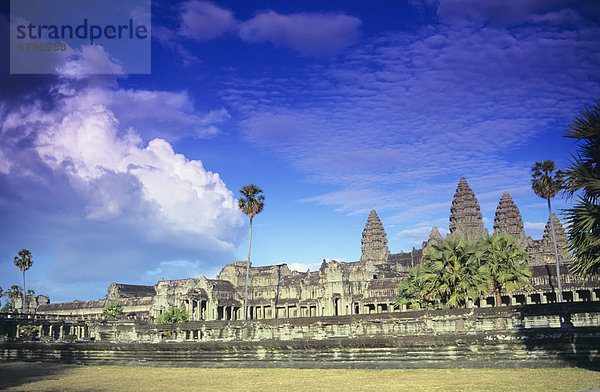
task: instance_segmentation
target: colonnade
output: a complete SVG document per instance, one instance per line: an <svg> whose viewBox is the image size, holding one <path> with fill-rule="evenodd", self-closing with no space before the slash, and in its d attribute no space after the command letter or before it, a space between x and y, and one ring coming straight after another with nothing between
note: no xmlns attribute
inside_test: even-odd
<svg viewBox="0 0 600 392"><path fill-rule="evenodd" d="M5 326L4 333L9 338L15 338L19 339L27 336L41 340L79 340L89 338L89 331L87 325L80 323L50 322L43 322L32 320L24 320L16 320ZM34 330L27 328L32 327L38 327Z"/></svg>

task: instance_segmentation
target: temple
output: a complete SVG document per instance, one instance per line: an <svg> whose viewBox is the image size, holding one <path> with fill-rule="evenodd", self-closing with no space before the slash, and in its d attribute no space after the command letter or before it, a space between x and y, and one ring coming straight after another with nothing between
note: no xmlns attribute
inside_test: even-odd
<svg viewBox="0 0 600 392"><path fill-rule="evenodd" d="M398 283L407 276L408 270L422 262L424 249L444 239L435 226L420 249L391 254L388 248L385 230L376 212L371 210L362 234L362 253L359 261L353 262L323 261L318 271L299 272L292 270L286 264L250 267L248 319L272 319L378 313L407 310L394 308ZM83 318L100 318L107 300L122 303L127 318L151 320L170 307L184 307L193 320L237 320L243 317L243 302L247 261L238 261L225 266L214 280L204 277L179 280L162 280L152 286L143 286L111 283L105 300L64 303L43 303L48 301L31 301L31 311L51 315L65 315ZM525 236L523 222L520 212L508 193L504 192L499 202L494 219L494 232L513 236L528 255L533 274L531 282L532 290L503 294L501 303L507 305L556 302L556 275L553 243L548 221L542 239L534 240ZM449 235L477 239L489 234L484 226L478 201L465 178L461 178L452 201L449 222ZM565 251L566 238L560 221L553 215L560 255L561 280L564 301L600 301L600 282L597 278L579 279L570 273L570 255ZM469 305L476 307L495 306L494 296L474 298Z"/></svg>

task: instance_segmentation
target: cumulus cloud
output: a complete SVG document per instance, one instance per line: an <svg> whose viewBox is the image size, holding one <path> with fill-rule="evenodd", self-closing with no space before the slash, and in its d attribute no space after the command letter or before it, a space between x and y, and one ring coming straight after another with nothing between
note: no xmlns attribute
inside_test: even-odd
<svg viewBox="0 0 600 392"><path fill-rule="evenodd" d="M244 22L240 26L240 36L245 42L256 43L268 42L278 46L285 46L296 50L304 54L317 56L334 53L355 43L359 35L360 19L343 14L302 13L285 15L272 11L260 13L253 18Z"/></svg>
<svg viewBox="0 0 600 392"><path fill-rule="evenodd" d="M66 61L56 68L56 73L73 78L83 78L90 74L125 74L123 67L119 60L110 55L101 45L85 45L76 50L70 49Z"/></svg>
<svg viewBox="0 0 600 392"><path fill-rule="evenodd" d="M206 171L200 161L190 161L180 154L175 154L170 144L161 139L154 139L143 148L140 137L131 129L118 136L118 121L114 114L101 105L81 105L79 100L70 100L62 119L39 133L36 143L36 149L44 161L54 169L65 170L78 188L87 191L90 184L93 188L95 203L91 205L87 217L93 219L113 219L121 214L125 206L131 204L128 187L123 187L121 182L139 185L143 201L154 207L158 225L171 230L193 233L211 233L218 240L231 245L231 240L222 228L241 225L240 216L231 193L216 174ZM125 177L110 180L105 185L97 180L121 174Z"/></svg>
<svg viewBox="0 0 600 392"><path fill-rule="evenodd" d="M91 88L77 92L74 100L88 104L100 104L112 111L119 120L120 126L125 129L135 125L142 137L147 141L157 137L160 137L168 141L174 141L186 136L192 136L202 138L213 136L219 133L219 125L231 117L226 109L222 108L214 110L202 115L196 112L193 101L187 92L178 92L146 90Z"/></svg>
<svg viewBox="0 0 600 392"><path fill-rule="evenodd" d="M193 160L175 152L169 141L159 138L147 139L156 129L146 134L138 126L145 127L144 108L155 112L147 115L158 124L177 124L178 113L195 113L187 94L153 91L83 88L77 92L67 84L53 85L54 101L51 106L38 99L18 106L0 106L0 134L4 141L0 150L0 211L4 219L15 224L1 230L6 242L0 249L0 253L6 256L13 251L8 244L20 243L27 236L27 248L52 250L46 257L52 261L51 266L40 266L35 270L46 273L46 282L34 273L32 278L40 280L39 289L53 295L63 295L57 286L84 279L89 283L90 295L97 295L112 280L146 284L144 271L162 268L162 273L175 270L171 264L160 265L169 260L191 260L180 271L189 273L231 260L244 233L244 220L232 193L218 175L205 169L201 161ZM227 117L227 111L218 109L203 116L196 116L183 125L189 133L196 132L200 126L206 127ZM136 114L126 113L126 109L140 112Z"/></svg>

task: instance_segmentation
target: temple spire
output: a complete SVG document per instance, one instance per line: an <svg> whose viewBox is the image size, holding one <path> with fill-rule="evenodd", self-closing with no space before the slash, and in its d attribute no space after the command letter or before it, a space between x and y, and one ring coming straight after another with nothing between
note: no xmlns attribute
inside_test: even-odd
<svg viewBox="0 0 600 392"><path fill-rule="evenodd" d="M527 244L522 217L518 208L510 196L508 192L504 192L504 193L500 200L495 214L494 225L494 234L509 235L513 237L521 248L521 249L525 250Z"/></svg>
<svg viewBox="0 0 600 392"><path fill-rule="evenodd" d="M570 258L566 250L567 244L567 238L562 224L557 217L553 211L552 213L551 219L553 219L557 245L561 259L565 260L569 260ZM545 248L550 249L553 253L553 242L551 230L550 217L545 226L544 233L542 239L542 243Z"/></svg>
<svg viewBox="0 0 600 392"><path fill-rule="evenodd" d="M476 239L480 238L485 234L487 234L487 230L484 229L482 216L478 202L473 192L469 186L465 178L461 177L455 194L452 202L449 228L450 230L450 235L459 235Z"/></svg>
<svg viewBox="0 0 600 392"><path fill-rule="evenodd" d="M362 250L361 261L387 262L388 257L390 253L387 244L387 239L385 231L381 222L375 210L371 210L364 229L361 242L362 246Z"/></svg>
<svg viewBox="0 0 600 392"><path fill-rule="evenodd" d="M424 249L432 245L441 243L443 240L443 238L438 229L436 226L433 226L428 239L427 241L423 242L422 246L423 248Z"/></svg>

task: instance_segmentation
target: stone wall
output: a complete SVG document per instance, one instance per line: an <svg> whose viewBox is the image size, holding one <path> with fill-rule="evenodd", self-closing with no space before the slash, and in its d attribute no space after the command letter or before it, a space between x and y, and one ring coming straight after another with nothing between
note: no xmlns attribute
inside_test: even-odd
<svg viewBox="0 0 600 392"><path fill-rule="evenodd" d="M155 325L134 321L96 323L87 322L86 335L76 343L19 342L8 339L0 345L0 360L39 360L94 364L225 367L373 368L478 367L517 367L582 366L595 368L600 365L600 304L592 302L581 303L555 304L413 312L274 320L224 321L193 322L169 325ZM0 319L0 328L9 321Z"/></svg>

